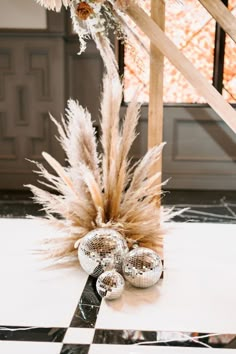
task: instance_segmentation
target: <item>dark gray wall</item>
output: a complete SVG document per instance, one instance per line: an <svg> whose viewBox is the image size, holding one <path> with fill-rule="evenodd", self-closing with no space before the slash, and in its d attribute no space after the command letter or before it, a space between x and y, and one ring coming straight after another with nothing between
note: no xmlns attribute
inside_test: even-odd
<svg viewBox="0 0 236 354"><path fill-rule="evenodd" d="M33 165L25 159L42 161L41 151L47 151L63 163L64 155L55 137L56 130L49 118L48 111L58 119L64 111L67 98L72 97L80 100L81 104L88 106L96 121L97 115L102 73L102 62L93 43L89 42L87 52L78 57L79 44L77 37L71 34L67 25L68 21L65 12L58 14L50 12L47 20L48 24L46 31L28 31L0 30L0 189L22 189L24 184L36 182L36 176L32 173Z"/></svg>
<svg viewBox="0 0 236 354"><path fill-rule="evenodd" d="M171 178L166 188L175 189L236 190L236 136L231 130L213 110L206 106L199 106L195 105L189 106L180 105L178 106L165 106L164 111L164 135L163 140L167 142L164 149L163 160L163 179ZM140 134L135 145L132 153L137 158L144 153L147 145L148 109L144 107L139 125Z"/></svg>
<svg viewBox="0 0 236 354"><path fill-rule="evenodd" d="M78 57L79 43L77 37L70 33L70 23L65 13L57 14L50 12L48 16L48 25L46 31L0 31L0 189L22 189L25 183L35 183L36 178L32 171L33 167L25 158L42 161L41 151L46 150L63 163L64 155L55 138L55 128L48 118L48 111L59 119L60 115L64 110L66 100L70 97L78 99L83 106L87 106L93 117L94 122L98 122L99 108L103 70L102 62L93 42L89 41L87 51ZM236 139L234 135L209 107L196 105L190 106L164 106L164 139L167 143L164 152L163 166L164 178L171 178L168 188L195 189L227 189L235 190L236 172ZM132 156L136 159L140 158L145 152L147 148L147 107L143 107L140 122L138 128L140 134L132 149Z"/></svg>

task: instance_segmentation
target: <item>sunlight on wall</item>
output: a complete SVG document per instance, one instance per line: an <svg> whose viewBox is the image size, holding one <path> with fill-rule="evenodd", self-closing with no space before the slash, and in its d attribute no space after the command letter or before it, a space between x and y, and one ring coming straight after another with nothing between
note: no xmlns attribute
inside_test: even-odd
<svg viewBox="0 0 236 354"><path fill-rule="evenodd" d="M198 1L184 0L184 5L174 2L167 2L166 7L166 34L177 46L203 75L207 78L210 83L212 82L213 66L215 27L215 21L207 11L202 6ZM144 102L148 102L149 60L148 55L137 50L128 45L125 48L125 70L124 74L125 96L125 101L129 101L136 87L141 83L144 85L141 98ZM165 58L164 81L164 103L204 103L204 100L169 61ZM149 12L150 7L150 0L145 0L143 8ZM148 47L148 40L139 30L139 34ZM236 86L236 82L232 80L227 83Z"/></svg>

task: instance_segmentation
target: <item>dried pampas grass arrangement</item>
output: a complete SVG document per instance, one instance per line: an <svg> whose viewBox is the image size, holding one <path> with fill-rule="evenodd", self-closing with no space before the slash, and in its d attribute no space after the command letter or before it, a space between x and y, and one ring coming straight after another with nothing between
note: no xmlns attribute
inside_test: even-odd
<svg viewBox="0 0 236 354"><path fill-rule="evenodd" d="M72 4L72 0L36 0L36 2L40 4L42 6L49 10L54 10L58 12L61 10L62 6L65 6L66 8Z"/></svg>
<svg viewBox="0 0 236 354"><path fill-rule="evenodd" d="M101 103L101 135L102 155L98 155L96 137L90 114L87 110L80 106L78 102L69 99L66 111L66 118L62 118L60 123L51 117L52 121L56 124L59 135L58 139L65 151L68 165L64 168L50 155L44 151L43 157L56 173L50 173L42 164L35 162L38 168L37 174L44 179L39 181L48 189L44 190L33 185L28 186L33 193L36 202L42 204L45 211L47 220L64 231L65 237L54 240L49 251L51 257L57 259L64 257L69 258L76 255L76 249L81 239L91 230L101 227L111 227L119 232L124 236L130 247L135 243L158 251L162 250L162 235L161 224L172 216L171 211L162 211L157 205L156 197L161 193L159 184L161 171L153 172L157 161L160 157L164 144L155 147L148 151L141 161L133 166L128 156L132 144L135 139L140 106L137 102L137 93L127 109L126 114L121 125L119 115L122 96L122 86L117 74L112 77L106 75L103 81L103 93Z"/></svg>

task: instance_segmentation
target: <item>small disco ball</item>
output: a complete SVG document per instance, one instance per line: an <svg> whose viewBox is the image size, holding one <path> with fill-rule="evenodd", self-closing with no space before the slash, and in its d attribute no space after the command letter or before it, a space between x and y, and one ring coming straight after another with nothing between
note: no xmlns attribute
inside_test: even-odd
<svg viewBox="0 0 236 354"><path fill-rule="evenodd" d="M114 230L109 228L99 228L91 231L81 240L78 250L78 257L82 268L90 275L97 277L105 271L109 270L114 269L121 273L123 260L128 251L128 247L126 241L121 234Z"/></svg>
<svg viewBox="0 0 236 354"><path fill-rule="evenodd" d="M153 285L160 279L162 272L162 264L160 256L157 253L150 249L142 247L137 247L128 253L124 260L123 265L123 274L125 279L130 282L133 286L141 288L145 288L149 287Z"/></svg>
<svg viewBox="0 0 236 354"><path fill-rule="evenodd" d="M101 274L98 278L96 284L96 288L99 295L103 298L110 300L116 299L120 297L123 291L125 283L124 279L117 271L113 270L109 271L107 271Z"/></svg>

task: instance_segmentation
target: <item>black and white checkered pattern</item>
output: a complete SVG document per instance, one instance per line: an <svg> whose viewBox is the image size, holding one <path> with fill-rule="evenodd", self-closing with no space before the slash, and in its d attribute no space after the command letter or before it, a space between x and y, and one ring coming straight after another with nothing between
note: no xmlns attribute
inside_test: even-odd
<svg viewBox="0 0 236 354"><path fill-rule="evenodd" d="M39 226L35 222L20 220L2 220L0 227L1 233L8 236L2 238L0 250L1 269L0 343L0 354L71 354L82 353L97 354L136 353L145 352L145 354L158 352L156 345L161 346L161 352L167 354L169 346L188 347L184 354L196 354L196 350L205 352L204 345L219 348L236 348L236 335L214 336L200 338L201 343L189 339L181 340L181 332L162 332L162 323L155 317L148 329L147 324L153 314L145 313L147 304L150 312L154 311L156 317L155 306L159 304L155 300L159 290L155 288L147 292L129 291L124 296L123 309L119 310L119 300L110 304L102 302L95 289L96 279L87 276L79 267L73 271L59 271L47 276L37 271L36 265L24 250L25 245L32 247L31 241ZM211 255L213 260L219 260L222 248L221 235L226 234L231 241L230 246L225 248L228 253L226 265L235 263L235 229L229 225L222 227L211 225L200 229L198 224L191 227L181 228L175 235L178 241L170 250L174 256L181 242L182 233L186 232L187 248L193 257L196 252L196 247L202 234L201 242L206 241L206 230L214 239L214 248L217 241L219 246ZM179 312L170 318L179 319L186 310L184 301ZM234 290L234 277L229 277L225 283L229 289ZM220 321L224 314L226 302L223 302L219 317L212 316ZM203 337L205 333L191 333L187 332L185 336ZM218 293L219 302L215 303L220 305L224 294L230 294L230 291ZM176 292L172 298L172 310L176 308ZM197 238L192 237L190 243L189 236L198 228ZM187 258L188 263L180 263L180 273L191 260ZM189 282L185 288L179 292L181 300L188 287ZM138 319L143 309L145 314L146 322L142 322L142 317ZM124 323L124 319L132 318L131 324ZM114 317L110 319L109 308L113 310ZM175 287L170 287L173 293L179 283L174 283ZM215 287L216 291L219 283L210 281ZM145 346L137 346L133 344L145 342ZM203 261L209 258L209 252L205 252L205 257ZM188 280L185 273L182 285ZM215 275L215 269L211 269L210 275ZM175 278L177 273L173 273L172 283ZM171 271L170 262L168 258L169 263L167 269ZM224 320L221 329L228 322ZM231 295L229 303L234 303ZM125 316L125 308L130 312ZM39 232L46 234L48 229ZM212 306L212 311L219 308ZM171 304L167 301L168 310ZM196 294L190 291L190 296ZM136 301L133 305L133 295ZM217 238L218 228L220 236ZM212 279L207 276L207 281ZM26 238L25 242L21 234ZM224 269L224 277L227 275ZM230 306L227 313L231 311ZM199 348L190 348L194 346Z"/></svg>
<svg viewBox="0 0 236 354"><path fill-rule="evenodd" d="M203 348L204 342L206 346L212 336L201 339L203 344L188 340L183 341L173 340L168 343L156 343L158 336L158 332L154 331L141 330L122 330L102 329L96 328L96 323L101 304L101 300L95 289L96 278L88 277L87 281L79 299L78 304L73 315L69 328L41 327L17 327L1 326L0 331L0 341L15 342L33 342L35 346L40 343L51 343L51 349L55 344L58 354L77 354L98 353L99 346L102 353L106 347L107 351L113 354L117 344L119 350L124 353L130 352L130 345L144 342L148 342L146 345L155 349L157 345L166 346L167 345L171 346L194 347ZM227 348L231 349L236 347L236 334L234 338L229 339L219 338L211 343L211 346L219 348ZM145 351L146 346L142 346L143 351ZM217 339L217 335L213 338ZM132 353L136 353L133 349ZM202 336L203 334L196 334Z"/></svg>

